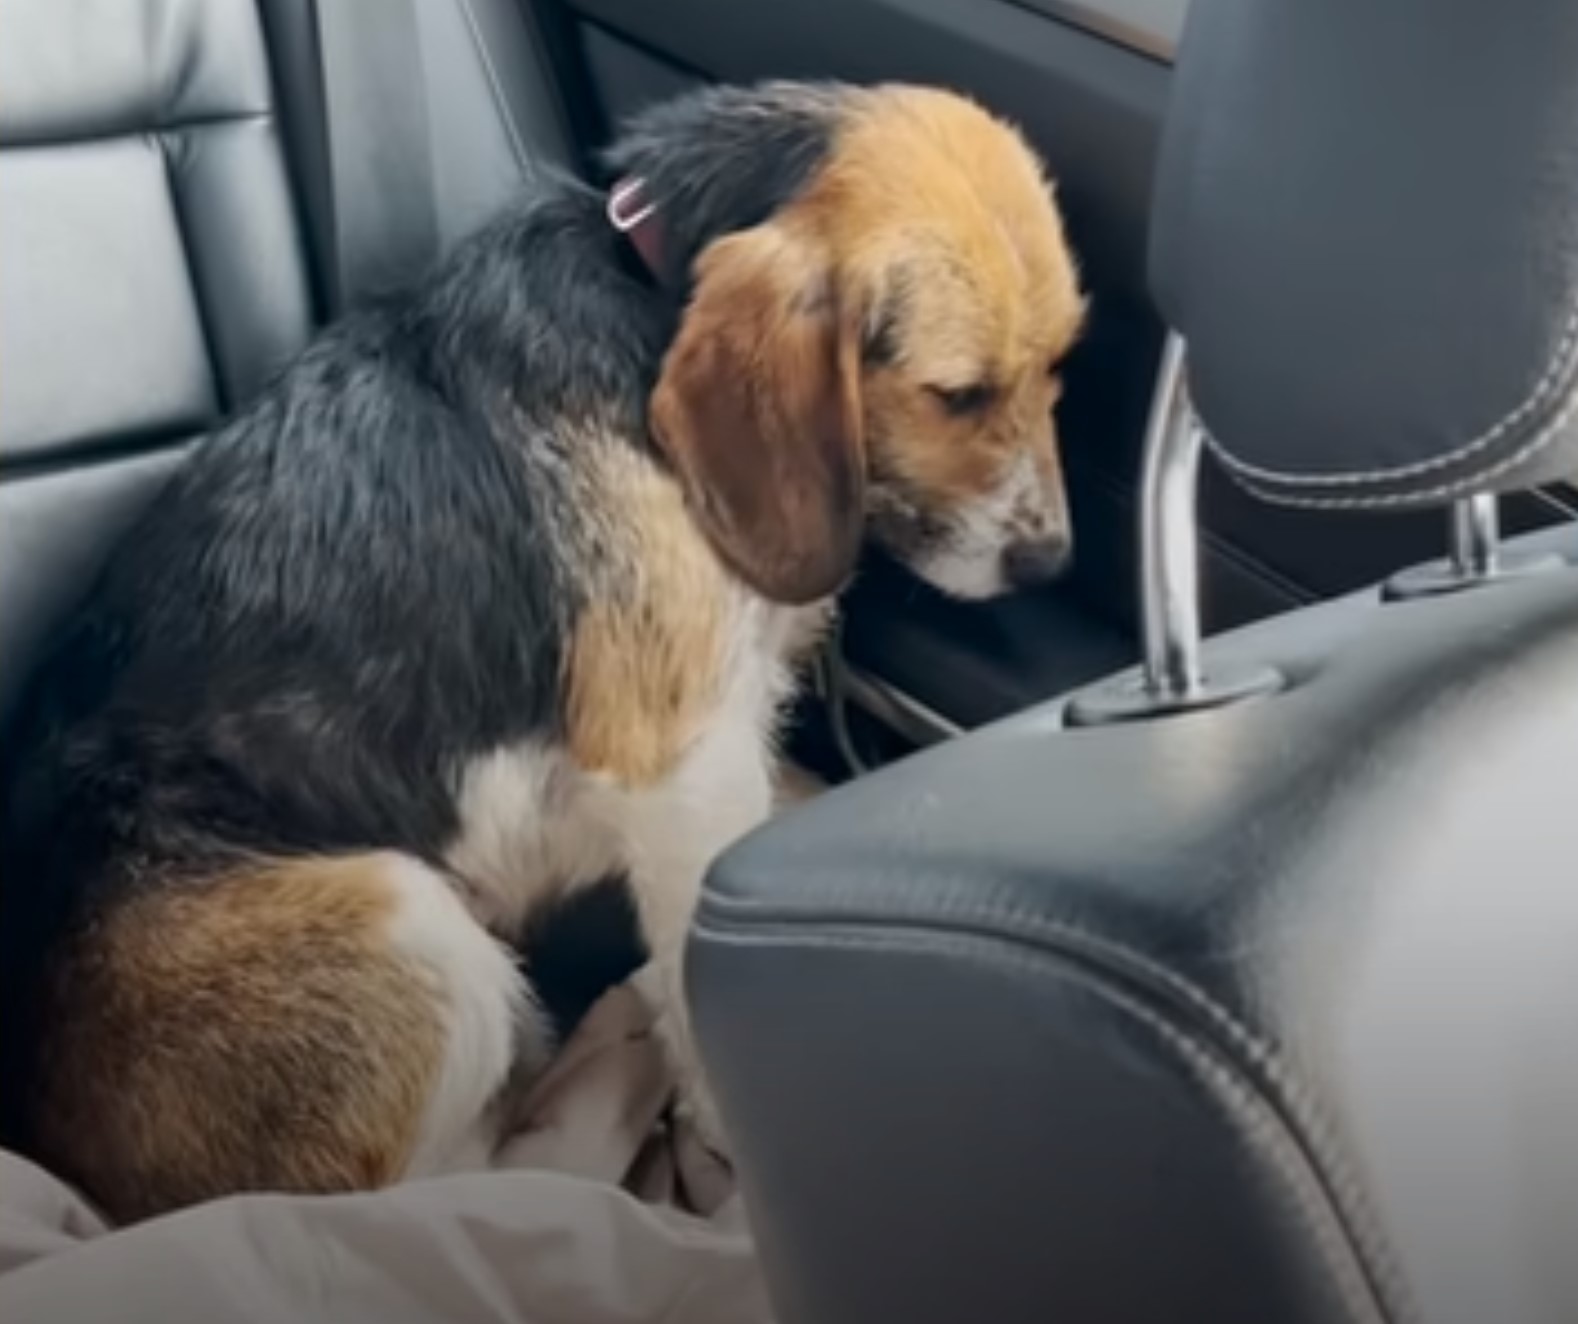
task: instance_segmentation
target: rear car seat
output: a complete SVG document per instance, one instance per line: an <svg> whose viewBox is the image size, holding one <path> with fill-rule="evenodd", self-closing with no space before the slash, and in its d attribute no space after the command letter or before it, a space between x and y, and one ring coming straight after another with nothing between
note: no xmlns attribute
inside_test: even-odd
<svg viewBox="0 0 1578 1324"><path fill-rule="evenodd" d="M32 656L190 441L250 395L334 312L347 286L399 274L390 265L415 266L477 223L520 185L532 160L569 161L570 147L547 61L513 0L0 0L0 166L6 202L0 240L0 580L0 719L10 707ZM376 185L379 171L395 171L422 224L392 208L381 222L350 189ZM397 113L401 135L357 120Z"/></svg>

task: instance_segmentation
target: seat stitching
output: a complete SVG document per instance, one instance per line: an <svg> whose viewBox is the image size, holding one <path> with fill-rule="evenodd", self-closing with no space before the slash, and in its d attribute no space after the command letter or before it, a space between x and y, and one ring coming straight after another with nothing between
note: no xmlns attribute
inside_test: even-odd
<svg viewBox="0 0 1578 1324"><path fill-rule="evenodd" d="M987 911L965 906L952 906L935 918L906 917L893 922L933 928L948 922L968 924L993 937L1023 943L1028 937L1056 950L1061 946L1070 952L1146 979L1200 1014L1278 1090L1316 1148L1332 1157L1334 1191L1357 1212L1368 1209L1352 1174L1336 1155L1340 1153L1318 1103L1285 1067L1276 1048L1245 1025L1228 1008L1196 984L1175 974L1132 946L1096 935L1083 928L1014 907ZM747 901L708 895L704 906L727 914L731 910L761 918L770 911ZM783 922L805 921L805 916L778 912L774 917ZM1362 1220L1375 1245L1380 1243L1366 1214ZM860 917L840 918L840 922L860 923Z"/></svg>
<svg viewBox="0 0 1578 1324"><path fill-rule="evenodd" d="M0 486L81 473L89 470L138 462L147 458L182 451L210 429L203 422L196 423L127 436L118 434L86 441L75 439L47 443L41 448L32 448L25 452L0 454Z"/></svg>
<svg viewBox="0 0 1578 1324"><path fill-rule="evenodd" d="M1384 1299L1400 1304L1399 1320L1416 1320L1385 1240L1379 1233L1365 1196L1314 1101L1282 1070L1272 1051L1210 996L1126 946L1032 915L1007 910L987 918L992 924L973 935L1020 946L1025 934L996 928L1003 920L1041 930L1040 938L1068 941L1064 956L1125 957L1202 1013L1278 1090L1293 1122L1306 1134L1311 1151L1325 1161L1331 1203L1350 1222L1356 1246L1370 1262ZM1173 1025L1117 987L1106 983L1101 990L1149 1025L1220 1083L1230 1082L1235 1097L1256 1107L1262 1133L1266 1131L1266 1103L1246 1084L1238 1080L1218 1048L1181 1025ZM901 934L891 933L778 933L771 939L802 947L854 950L916 950ZM1372 1319L1384 1319L1387 1313L1362 1275L1357 1283L1344 1274L1344 1289L1358 1285L1365 1313ZM1275 1147L1274 1162L1287 1176L1298 1147L1286 1143ZM712 928L712 935L724 941L741 938L761 942L763 935L732 933L728 928ZM1313 1185L1319 1200L1320 1187L1303 1163L1301 1196ZM1332 1227L1329 1221L1315 1234L1324 1249L1330 1249ZM1023 953L1013 953L1011 962L1026 970L1036 967ZM984 923L980 912L955 912L951 918ZM707 937L708 927L703 916L696 924L698 935ZM1046 941L1053 952L1058 952L1057 941ZM800 917L779 914L779 922ZM720 898L708 897L709 908Z"/></svg>
<svg viewBox="0 0 1578 1324"><path fill-rule="evenodd" d="M200 271L196 251L197 240L192 231L190 216L191 205L169 142L175 131L162 129L151 135L157 147L178 241L181 249L183 273L190 295L206 357L212 398L221 417L231 406L230 393L215 329L217 310L210 306Z"/></svg>
<svg viewBox="0 0 1578 1324"><path fill-rule="evenodd" d="M1540 410L1563 388L1578 361L1578 305L1568 316L1548 364L1524 400L1483 433L1452 451L1420 461L1391 468L1315 475L1259 467L1241 459L1213 440L1212 449L1224 463L1237 473L1290 486L1346 486L1405 479L1431 473L1464 461L1493 445Z"/></svg>
<svg viewBox="0 0 1578 1324"><path fill-rule="evenodd" d="M1552 420L1519 449L1488 468L1475 470L1454 480L1427 489L1365 496L1317 496L1288 493L1269 488L1241 475L1225 452L1213 441L1208 441L1212 451L1225 461L1245 488L1258 497L1270 503L1287 507L1330 510L1347 509L1383 509L1413 506L1446 500L1480 490L1490 481L1527 463L1550 445L1571 422L1578 409L1578 393L1572 393Z"/></svg>
<svg viewBox="0 0 1578 1324"><path fill-rule="evenodd" d="M273 121L273 110L260 110L199 116L168 123L161 121L100 131L86 130L76 133L66 132L57 137L31 137L10 138L0 144L0 153L32 151L89 146L131 139L138 139L248 123Z"/></svg>

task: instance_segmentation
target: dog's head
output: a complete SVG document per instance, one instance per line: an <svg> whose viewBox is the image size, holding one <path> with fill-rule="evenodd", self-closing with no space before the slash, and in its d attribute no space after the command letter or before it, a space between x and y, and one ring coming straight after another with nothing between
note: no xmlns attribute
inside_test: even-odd
<svg viewBox="0 0 1578 1324"><path fill-rule="evenodd" d="M706 243L694 260L691 296L650 403L653 433L689 491L693 507L719 554L747 583L778 602L806 602L844 585L867 535L931 583L959 597L980 598L1054 577L1070 556L1071 534L1052 418L1062 361L1081 325L1084 304L1050 189L1035 158L1017 132L965 99L930 89L891 87L817 94L832 119L827 144L799 187L762 221Z"/></svg>

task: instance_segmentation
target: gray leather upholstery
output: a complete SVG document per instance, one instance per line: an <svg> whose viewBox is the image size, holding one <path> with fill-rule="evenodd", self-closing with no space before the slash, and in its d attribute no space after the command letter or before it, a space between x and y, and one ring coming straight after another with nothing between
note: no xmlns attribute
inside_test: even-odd
<svg viewBox="0 0 1578 1324"><path fill-rule="evenodd" d="M183 443L222 417L304 344L316 323L333 311L335 173L331 170L314 0L0 0L0 166L8 206L0 235L0 529L0 712L10 700L31 653L97 568L109 540L129 525ZM519 186L530 156L565 159L567 143L542 65L514 0L413 0L420 86L401 84L427 106L428 137L411 178L435 213L434 245L457 239ZM382 21L384 7L361 0L317 0L325 6L357 4L365 21Z"/></svg>
<svg viewBox="0 0 1578 1324"><path fill-rule="evenodd" d="M1192 393L1224 465L1262 497L1300 505L1382 507L1436 503L1473 489L1513 490L1578 469L1578 110L1578 8L1565 0L1521 0L1511 5L1285 0L1193 0L1176 77L1158 175L1150 255L1154 290L1166 318L1190 344Z"/></svg>
<svg viewBox="0 0 1578 1324"><path fill-rule="evenodd" d="M0 264L9 275L0 308L0 351L8 365L8 387L0 401L0 440L7 458L51 459L126 434L176 436L202 426L302 343L309 329L309 296L286 170L273 118L269 70L255 6L250 0L89 5L46 0L8 0L0 9L0 138L13 217L0 236Z"/></svg>
<svg viewBox="0 0 1578 1324"><path fill-rule="evenodd" d="M784 818L725 859L711 880L689 956L696 1022L743 1174L783 1324L1111 1321L1428 1321L1432 1324L1556 1324L1573 1319L1578 1058L1569 1049L1578 920L1566 794L1578 731L1578 570L1445 600L1385 607L1368 594L1219 641L1216 655L1275 662L1300 682L1276 699L1154 723L1065 732L1054 705L899 765Z"/></svg>

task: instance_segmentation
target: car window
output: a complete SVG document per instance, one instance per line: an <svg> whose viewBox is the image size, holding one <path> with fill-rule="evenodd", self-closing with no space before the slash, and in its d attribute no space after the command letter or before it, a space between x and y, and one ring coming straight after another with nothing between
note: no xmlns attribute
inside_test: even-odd
<svg viewBox="0 0 1578 1324"><path fill-rule="evenodd" d="M1024 6L1105 36L1119 43L1170 61L1179 37L1189 0L1016 0Z"/></svg>

